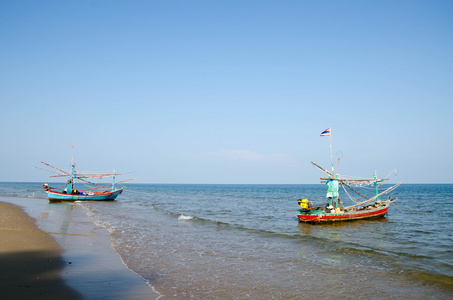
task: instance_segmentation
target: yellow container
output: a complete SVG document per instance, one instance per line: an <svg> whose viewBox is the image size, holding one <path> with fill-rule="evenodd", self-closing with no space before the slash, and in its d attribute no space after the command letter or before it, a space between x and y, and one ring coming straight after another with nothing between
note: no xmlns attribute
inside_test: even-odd
<svg viewBox="0 0 453 300"><path fill-rule="evenodd" d="M308 208L308 199L300 199L300 203L299 203L302 209L304 209Z"/></svg>

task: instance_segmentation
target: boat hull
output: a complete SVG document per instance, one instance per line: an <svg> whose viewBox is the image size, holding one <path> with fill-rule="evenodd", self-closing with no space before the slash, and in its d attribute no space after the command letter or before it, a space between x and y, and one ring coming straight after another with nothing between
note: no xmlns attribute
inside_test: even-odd
<svg viewBox="0 0 453 300"><path fill-rule="evenodd" d="M123 192L123 189L117 189L119 190L110 191L96 192L84 195L82 194L68 194L57 192L50 191L46 191L47 196L50 202L65 202L70 201L68 202L79 201L112 201Z"/></svg>
<svg viewBox="0 0 453 300"><path fill-rule="evenodd" d="M389 208L389 204L385 204L380 207L374 208L369 208L361 210L349 212L335 213L328 213L324 211L320 211L308 210L310 211L298 210L297 212L298 218L300 222L312 223L329 222L337 222L367 219L383 217L387 213Z"/></svg>

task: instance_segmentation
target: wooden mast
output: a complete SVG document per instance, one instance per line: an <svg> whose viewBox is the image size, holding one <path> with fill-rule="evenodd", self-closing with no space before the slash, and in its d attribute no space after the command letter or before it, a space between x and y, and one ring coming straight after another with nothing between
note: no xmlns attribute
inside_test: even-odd
<svg viewBox="0 0 453 300"><path fill-rule="evenodd" d="M74 144L70 146L72 149L73 150L71 162L71 178L70 176L71 184L71 193L74 189L74 162L75 146L75 137L74 139Z"/></svg>

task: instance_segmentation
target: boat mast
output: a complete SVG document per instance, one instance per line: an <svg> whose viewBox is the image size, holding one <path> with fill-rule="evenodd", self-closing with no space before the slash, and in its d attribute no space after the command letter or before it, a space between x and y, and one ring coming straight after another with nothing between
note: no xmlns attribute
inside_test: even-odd
<svg viewBox="0 0 453 300"><path fill-rule="evenodd" d="M335 178L336 176L336 175L334 171L333 158L332 142L332 131L330 128L330 146L331 162L331 171L334 176Z"/></svg>
<svg viewBox="0 0 453 300"><path fill-rule="evenodd" d="M337 175L334 169L333 158L332 139L332 131L330 128L330 144L331 164L331 172L333 175L333 177L330 185L328 185L328 190L332 191L331 192L332 197L329 201L329 206L333 206L331 205L333 204L335 210L339 205L338 200L338 181L336 180L337 176Z"/></svg>
<svg viewBox="0 0 453 300"><path fill-rule="evenodd" d="M114 169L113 179L112 188L112 192L115 188L115 181L116 169Z"/></svg>
<svg viewBox="0 0 453 300"><path fill-rule="evenodd" d="M75 148L75 144L73 145L71 145L71 147L73 150L73 152L71 162L71 170L70 174L71 188L71 192L74 188L74 158Z"/></svg>
<svg viewBox="0 0 453 300"><path fill-rule="evenodd" d="M326 196L328 199L328 207L332 207L332 203L337 211L338 207L338 204L339 206L338 199L338 183L337 174L335 173L333 161L332 137L332 132L331 128L328 128L321 133L321 136L329 136L330 138L330 143L331 165L331 171L330 173L326 171L330 176L326 183L327 188L327 192Z"/></svg>
<svg viewBox="0 0 453 300"><path fill-rule="evenodd" d="M384 181L382 180L381 180L378 181L377 178L376 170L373 175L374 175L374 180L375 178L374 184L376 199L376 200L374 201L379 202L381 201L379 197L378 186L378 182L380 182Z"/></svg>

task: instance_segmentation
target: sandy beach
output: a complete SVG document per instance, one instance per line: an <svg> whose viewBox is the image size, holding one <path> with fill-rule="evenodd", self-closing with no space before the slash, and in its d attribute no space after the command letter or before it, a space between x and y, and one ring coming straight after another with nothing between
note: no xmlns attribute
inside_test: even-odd
<svg viewBox="0 0 453 300"><path fill-rule="evenodd" d="M52 236L41 231L35 224L34 219L30 217L19 207L12 204L0 202L0 271L2 295L9 299L23 299L27 298L46 299L82 299L81 294L66 285L60 274L63 269L64 263L61 254L63 251Z"/></svg>
<svg viewBox="0 0 453 300"><path fill-rule="evenodd" d="M5 198L0 198L0 260L1 296L8 299L156 299L158 295L138 276L125 267L120 258L109 245L110 237L106 230L95 225L87 215L85 210L75 204L57 204L49 205L45 199Z"/></svg>

